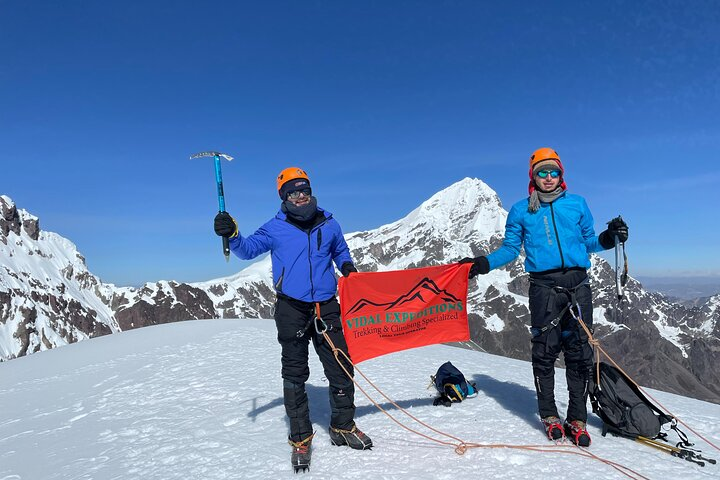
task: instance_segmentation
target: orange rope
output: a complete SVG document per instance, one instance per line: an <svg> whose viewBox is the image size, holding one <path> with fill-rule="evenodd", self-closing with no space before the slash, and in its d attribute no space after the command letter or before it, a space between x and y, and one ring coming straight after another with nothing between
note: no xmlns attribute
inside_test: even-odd
<svg viewBox="0 0 720 480"><path fill-rule="evenodd" d="M469 448L486 448L491 449L500 448L548 453L558 453L575 455L599 461L613 468L627 477L636 480L650 480L649 478L621 464L605 459L577 446L555 445L556 446L533 445L491 444L468 443L459 438L439 430L418 419L403 408L390 398L378 387L357 367L343 350L337 348L325 330L322 334L332 350L336 360L346 374L352 381L373 404L379 410L399 426L404 429L428 440L446 446L453 447L455 452L459 455L463 455ZM340 353L362 378L393 406L419 424L436 433L456 441L456 443L440 440L427 435L412 428L402 423L375 401L373 397L360 385L341 360ZM315 315L320 319L320 304L316 303Z"/></svg>

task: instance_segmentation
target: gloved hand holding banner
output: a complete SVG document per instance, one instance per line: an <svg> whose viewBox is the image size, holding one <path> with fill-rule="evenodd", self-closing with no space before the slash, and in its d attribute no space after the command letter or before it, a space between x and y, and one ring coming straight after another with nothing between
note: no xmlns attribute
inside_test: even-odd
<svg viewBox="0 0 720 480"><path fill-rule="evenodd" d="M339 279L339 291L343 329L352 361L356 363L389 353L432 344L457 341L468 341L470 337L467 315L468 272L472 265L467 263L446 265L397 271L357 273Z"/></svg>

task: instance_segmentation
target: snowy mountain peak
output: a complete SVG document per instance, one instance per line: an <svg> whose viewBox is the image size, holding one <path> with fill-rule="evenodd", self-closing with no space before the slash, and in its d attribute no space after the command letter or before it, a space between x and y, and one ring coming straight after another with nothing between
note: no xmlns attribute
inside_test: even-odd
<svg viewBox="0 0 720 480"><path fill-rule="evenodd" d="M435 229L440 231L450 229L459 224L474 230L501 232L506 214L503 209L500 200L495 191L479 179L466 177L433 195L407 216L396 223L415 224L431 222ZM498 227L498 216L502 217L503 223ZM474 218L472 222L467 221Z"/></svg>
<svg viewBox="0 0 720 480"><path fill-rule="evenodd" d="M4 195L0 195L0 237L3 243L7 243L6 237L12 232L19 236L24 233L33 240L37 240L40 232L38 217L35 216L24 210L18 210L13 200L9 197Z"/></svg>
<svg viewBox="0 0 720 480"><path fill-rule="evenodd" d="M485 233L487 238L487 234L502 233L507 214L502 207L499 197L488 185L476 178L465 178L436 193L403 218L390 224L379 227L375 232L386 235L423 227L435 232L447 232L465 237L473 230ZM370 232L359 232L353 235L362 235ZM462 231L457 231L460 226Z"/></svg>
<svg viewBox="0 0 720 480"><path fill-rule="evenodd" d="M492 242L502 237L507 213L502 207L499 197L491 188L479 179L465 178L436 193L402 219L370 231L353 233L346 236L356 263L367 270L391 270L444 263L450 260L476 255L480 250L488 251Z"/></svg>
<svg viewBox="0 0 720 480"><path fill-rule="evenodd" d="M494 204L501 208L500 201L495 191L480 179L467 177L459 181L434 194L427 200L421 204L420 208L429 210L434 208L453 207L460 207L467 205L469 209L484 203Z"/></svg>
<svg viewBox="0 0 720 480"><path fill-rule="evenodd" d="M9 197L5 195L0 195L0 212L5 220L10 218L9 213L11 209L15 209L15 204L13 200Z"/></svg>

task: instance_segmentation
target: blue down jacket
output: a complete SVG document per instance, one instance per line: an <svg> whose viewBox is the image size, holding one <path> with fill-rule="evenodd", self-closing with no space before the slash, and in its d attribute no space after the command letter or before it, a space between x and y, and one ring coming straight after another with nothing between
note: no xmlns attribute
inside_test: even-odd
<svg viewBox="0 0 720 480"><path fill-rule="evenodd" d="M518 256L523 245L526 253L525 268L527 272L542 272L550 270L579 267L588 269L590 265L589 254L603 250L595 233L593 217L583 197L576 195L565 193L551 203L541 203L539 211L532 213L528 212L528 198L514 204L509 213L506 223L504 241L499 249L487 256L490 269L498 268L510 262Z"/></svg>
<svg viewBox="0 0 720 480"><path fill-rule="evenodd" d="M241 259L252 259L268 251L271 252L273 282L277 292L305 302L318 302L328 300L336 294L337 284L332 261L339 269L346 262L352 263L350 252L339 225L330 212L317 208L325 216L325 220L315 226L308 232L289 222L285 213L281 211L251 235L244 237L239 234L230 240L230 249Z"/></svg>

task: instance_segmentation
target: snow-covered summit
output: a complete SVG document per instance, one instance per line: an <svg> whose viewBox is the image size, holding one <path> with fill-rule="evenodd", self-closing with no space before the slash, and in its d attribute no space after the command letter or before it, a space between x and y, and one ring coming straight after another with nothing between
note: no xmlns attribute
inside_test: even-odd
<svg viewBox="0 0 720 480"><path fill-rule="evenodd" d="M502 234L507 213L502 207L499 197L489 186L479 179L467 177L436 193L405 217L385 227L379 227L379 231L384 233L400 226L411 227L419 225L427 225L439 232L443 232L448 238L465 238L473 232L477 232L485 236L486 241L492 235L498 233Z"/></svg>
<svg viewBox="0 0 720 480"><path fill-rule="evenodd" d="M399 220L372 230L375 235L403 235L420 228L429 229L440 233L449 238L467 238L471 233L476 232L482 234L487 241L490 235L503 232L507 212L503 209L499 198L495 192L481 180L474 178L465 178L436 193L407 215ZM369 232L359 232L347 235L351 238L367 236Z"/></svg>
<svg viewBox="0 0 720 480"><path fill-rule="evenodd" d="M442 263L477 254L479 250L490 248L492 241L502 237L507 213L502 207L499 197L490 187L479 179L465 178L433 195L402 219L369 231L350 233L346 237L356 262L366 270L390 270Z"/></svg>

